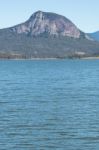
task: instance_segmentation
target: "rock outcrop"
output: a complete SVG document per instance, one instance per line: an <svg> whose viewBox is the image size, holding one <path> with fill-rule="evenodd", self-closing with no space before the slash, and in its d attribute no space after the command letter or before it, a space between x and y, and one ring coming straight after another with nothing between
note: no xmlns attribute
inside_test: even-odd
<svg viewBox="0 0 99 150"><path fill-rule="evenodd" d="M36 12L24 23L18 25L11 28L12 31L17 33L20 34L24 33L31 36L36 36L44 34L47 35L60 36L67 36L77 38L79 38L81 34L80 30L68 19L66 17L53 13L38 11Z"/></svg>

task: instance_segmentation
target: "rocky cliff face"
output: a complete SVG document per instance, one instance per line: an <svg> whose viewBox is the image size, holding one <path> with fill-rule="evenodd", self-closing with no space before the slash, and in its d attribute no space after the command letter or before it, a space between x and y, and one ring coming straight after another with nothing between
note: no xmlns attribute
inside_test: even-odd
<svg viewBox="0 0 99 150"><path fill-rule="evenodd" d="M77 38L79 38L81 34L80 30L69 20L63 16L55 14L56 13L50 13L39 11L36 12L24 23L18 25L11 28L10 28L12 32L14 32L18 34L22 34L22 33L32 36L38 36L43 34L46 35L52 35L57 37L60 36L67 36Z"/></svg>

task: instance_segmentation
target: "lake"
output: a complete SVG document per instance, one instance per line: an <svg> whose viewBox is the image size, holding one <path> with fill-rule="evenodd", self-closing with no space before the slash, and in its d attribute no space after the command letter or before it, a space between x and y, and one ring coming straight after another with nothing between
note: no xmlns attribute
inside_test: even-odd
<svg viewBox="0 0 99 150"><path fill-rule="evenodd" d="M65 60L1 60L0 63L0 150L99 150L99 60L70 60Z"/></svg>

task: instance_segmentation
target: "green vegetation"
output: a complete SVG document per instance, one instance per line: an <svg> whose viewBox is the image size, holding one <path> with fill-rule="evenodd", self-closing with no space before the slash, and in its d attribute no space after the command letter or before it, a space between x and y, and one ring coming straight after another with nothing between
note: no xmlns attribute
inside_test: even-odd
<svg viewBox="0 0 99 150"><path fill-rule="evenodd" d="M82 57L95 56L99 55L99 42L92 41L88 40L82 36L82 37L78 39L66 37L55 37L51 36L43 35L36 37L29 36L22 34L16 34L10 31L12 30L9 29L2 29L4 30L0 30L0 58L28 58L67 58L74 58L78 57L78 58ZM81 53L83 54L80 54Z"/></svg>

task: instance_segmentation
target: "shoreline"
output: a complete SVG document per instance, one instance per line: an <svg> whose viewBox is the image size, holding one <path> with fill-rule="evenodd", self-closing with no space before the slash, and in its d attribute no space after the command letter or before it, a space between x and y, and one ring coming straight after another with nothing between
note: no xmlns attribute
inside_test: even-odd
<svg viewBox="0 0 99 150"><path fill-rule="evenodd" d="M99 57L99 56L94 56L96 57L80 57L82 58L77 57L69 58L70 57L64 58L0 58L0 60L68 60L66 59L73 60L78 60L76 59L83 60L94 60L95 59L96 60L97 59L98 61Z"/></svg>
<svg viewBox="0 0 99 150"><path fill-rule="evenodd" d="M94 56L96 57L83 57L79 59L83 59L90 60L97 59L98 61L99 57L99 56Z"/></svg>

